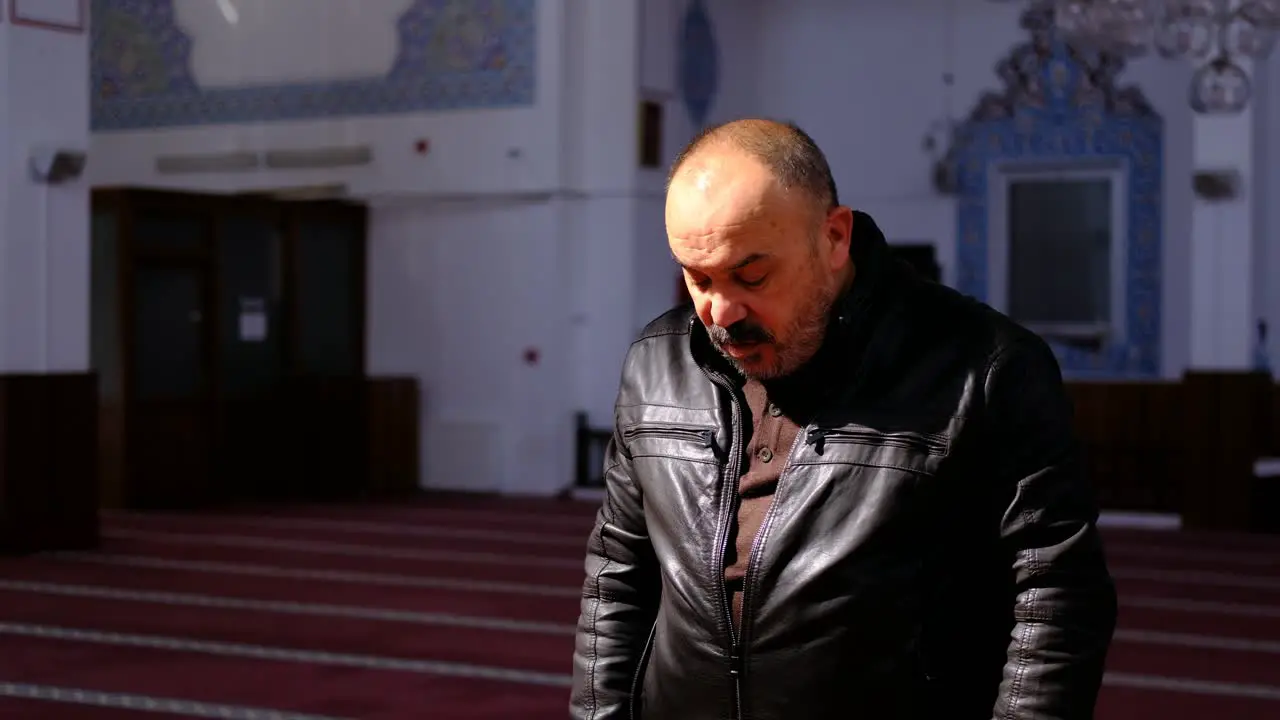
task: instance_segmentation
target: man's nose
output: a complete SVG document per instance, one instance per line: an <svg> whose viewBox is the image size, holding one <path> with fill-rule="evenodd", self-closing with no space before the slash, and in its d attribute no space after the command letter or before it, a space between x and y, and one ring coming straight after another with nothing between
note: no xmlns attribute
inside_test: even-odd
<svg viewBox="0 0 1280 720"><path fill-rule="evenodd" d="M747 317L747 311L745 305L724 294L714 296L711 300L710 316L714 324L725 329Z"/></svg>

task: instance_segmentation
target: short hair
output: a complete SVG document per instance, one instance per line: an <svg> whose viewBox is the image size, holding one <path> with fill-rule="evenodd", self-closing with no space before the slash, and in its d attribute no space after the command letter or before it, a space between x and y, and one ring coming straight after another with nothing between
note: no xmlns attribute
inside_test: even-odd
<svg viewBox="0 0 1280 720"><path fill-rule="evenodd" d="M812 137L794 123L757 118L745 118L708 127L699 132L683 149L672 164L667 180L668 190L672 181L686 163L706 148L727 145L744 152L761 162L784 188L797 190L809 196L824 212L839 205L838 191L826 157Z"/></svg>

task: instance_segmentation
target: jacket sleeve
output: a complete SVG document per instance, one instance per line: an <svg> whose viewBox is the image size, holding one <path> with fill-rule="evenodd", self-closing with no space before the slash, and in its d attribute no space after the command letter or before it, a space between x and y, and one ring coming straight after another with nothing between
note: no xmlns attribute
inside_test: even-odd
<svg viewBox="0 0 1280 720"><path fill-rule="evenodd" d="M1089 720L1093 714L1116 621L1117 599L1096 523L1098 512L1092 488L1085 475L1073 428L1072 411L1057 361L1047 346L1037 339L1019 339L996 359L988 376L987 391L1002 514L1000 532L1011 562L1015 586L1013 631L993 716L994 720Z"/></svg>
<svg viewBox="0 0 1280 720"><path fill-rule="evenodd" d="M570 717L574 720L621 720L630 718L631 685L657 612L659 581L657 564L646 529L642 493L632 473L632 464L616 430L605 451L605 496L587 545L584 580L573 662L573 683L570 702Z"/></svg>

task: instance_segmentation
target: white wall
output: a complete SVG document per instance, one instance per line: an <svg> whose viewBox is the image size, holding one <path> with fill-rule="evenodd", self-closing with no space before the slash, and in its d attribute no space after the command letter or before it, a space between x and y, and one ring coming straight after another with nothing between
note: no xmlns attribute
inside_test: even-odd
<svg viewBox="0 0 1280 720"><path fill-rule="evenodd" d="M434 487L549 493L565 485L571 471L569 340L568 240L559 208L554 202L477 201L428 204L413 202L375 206L370 226L370 274L369 361L371 374L411 374L421 378L424 394L422 466L424 482ZM538 364L525 364L526 349L537 349Z"/></svg>
<svg viewBox="0 0 1280 720"><path fill-rule="evenodd" d="M53 187L33 180L29 164L30 151L39 145L82 151L88 146L88 95L78 90L87 84L88 46L85 33L60 31L12 22L0 23L0 166L0 372L84 372L89 368L88 297L89 293L88 184L82 180ZM46 5L50 20L75 20L75 8L63 2Z"/></svg>

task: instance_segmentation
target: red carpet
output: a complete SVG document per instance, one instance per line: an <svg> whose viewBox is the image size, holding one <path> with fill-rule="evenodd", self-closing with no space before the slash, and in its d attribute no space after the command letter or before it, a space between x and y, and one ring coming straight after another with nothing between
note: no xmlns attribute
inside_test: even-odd
<svg viewBox="0 0 1280 720"><path fill-rule="evenodd" d="M0 718L139 718L220 717L302 720L409 718L534 720L564 717L584 544L595 506L574 503L448 496L399 506L260 508L202 514L105 514L105 546L98 552L0 559ZM1121 622L1098 715L1101 720L1280 717L1280 538L1108 531L1109 552L1122 592Z"/></svg>

